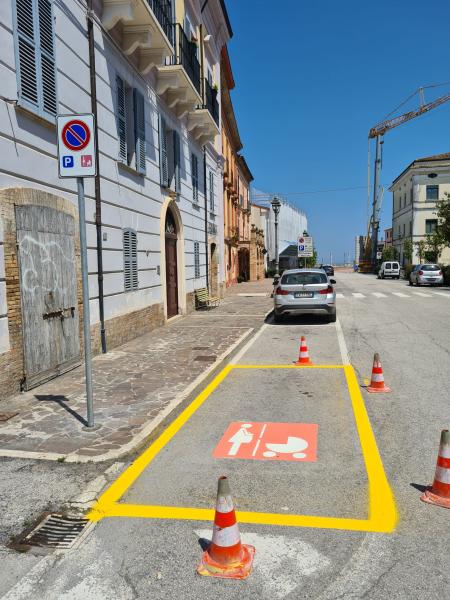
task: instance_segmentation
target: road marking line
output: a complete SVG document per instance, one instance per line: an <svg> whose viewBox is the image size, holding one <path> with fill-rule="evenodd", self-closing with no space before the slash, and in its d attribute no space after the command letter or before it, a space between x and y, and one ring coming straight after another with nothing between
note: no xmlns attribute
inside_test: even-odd
<svg viewBox="0 0 450 600"><path fill-rule="evenodd" d="M335 324L336 331L341 357L343 365L350 365L350 360L348 350L342 328L339 320L337 317Z"/></svg>
<svg viewBox="0 0 450 600"><path fill-rule="evenodd" d="M360 293L352 293L353 297L358 298L365 298L366 296L364 294Z"/></svg>
<svg viewBox="0 0 450 600"><path fill-rule="evenodd" d="M406 294L404 294L400 292L392 292L392 294L398 297L406 298L410 298L410 296Z"/></svg>
<svg viewBox="0 0 450 600"><path fill-rule="evenodd" d="M447 292L442 292L434 291L431 293L437 295L442 296L448 298L450 298L450 294L445 293Z"/></svg>
<svg viewBox="0 0 450 600"><path fill-rule="evenodd" d="M285 526L326 528L389 533L394 530L397 522L397 513L394 498L388 482L354 370L351 365L343 365L335 367L344 370L345 375L367 473L369 493L369 519L356 519L336 517L236 511L238 520L245 523ZM212 521L215 510L189 507L139 505L119 503L120 499L156 456L207 399L232 370L242 368L242 366L227 365L216 377L184 410L162 433L118 478L102 495L86 516L91 520L96 521L106 517L121 517ZM274 368L292 368L291 365L279 365ZM330 364L315 368L333 368ZM249 368L262 368L257 365L249 365Z"/></svg>
<svg viewBox="0 0 450 600"><path fill-rule="evenodd" d="M340 293L336 293L336 298L343 299L345 298L344 294Z"/></svg>
<svg viewBox="0 0 450 600"><path fill-rule="evenodd" d="M234 366L250 348L261 335L265 329L269 326L267 323L264 323L259 330L241 349L234 357L229 364Z"/></svg>
<svg viewBox="0 0 450 600"><path fill-rule="evenodd" d="M387 296L388 295L378 292L374 292L372 293L375 297L380 298L386 298Z"/></svg>
<svg viewBox="0 0 450 600"><path fill-rule="evenodd" d="M412 294L422 297L430 298L433 297L429 294L424 293L422 292L412 291Z"/></svg>

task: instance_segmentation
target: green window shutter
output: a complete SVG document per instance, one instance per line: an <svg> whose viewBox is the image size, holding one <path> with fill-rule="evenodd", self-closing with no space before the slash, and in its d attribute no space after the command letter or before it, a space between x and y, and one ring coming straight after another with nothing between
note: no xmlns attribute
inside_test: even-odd
<svg viewBox="0 0 450 600"><path fill-rule="evenodd" d="M159 114L159 146L160 168L160 182L162 187L169 188L169 169L167 151L167 141L166 124L164 118Z"/></svg>
<svg viewBox="0 0 450 600"><path fill-rule="evenodd" d="M181 158L180 137L177 131L175 129L173 132L174 160L174 167L175 187L175 191L179 193L181 192Z"/></svg>
<svg viewBox="0 0 450 600"><path fill-rule="evenodd" d="M134 113L135 147L136 165L136 169L139 173L144 174L146 173L146 151L145 128L145 118L144 97L138 90L134 89L133 91Z"/></svg>
<svg viewBox="0 0 450 600"><path fill-rule="evenodd" d="M117 94L117 124L119 143L119 159L126 163L127 161L127 140L126 117L126 105L125 84L122 78L118 75L116 76Z"/></svg>
<svg viewBox="0 0 450 600"><path fill-rule="evenodd" d="M36 15L35 11L34 0L16 0L16 56L19 88L18 93L20 103L25 106L29 106L35 109L39 109L38 73L37 60L38 50L36 40Z"/></svg>
<svg viewBox="0 0 450 600"><path fill-rule="evenodd" d="M56 87L56 71L54 45L54 33L52 7L52 0L37 0L39 17L38 19L39 25L39 52L42 102L42 110L44 115L55 116L57 112Z"/></svg>
<svg viewBox="0 0 450 600"><path fill-rule="evenodd" d="M192 178L193 201L194 203L198 203L198 159L196 155L192 154L191 160Z"/></svg>

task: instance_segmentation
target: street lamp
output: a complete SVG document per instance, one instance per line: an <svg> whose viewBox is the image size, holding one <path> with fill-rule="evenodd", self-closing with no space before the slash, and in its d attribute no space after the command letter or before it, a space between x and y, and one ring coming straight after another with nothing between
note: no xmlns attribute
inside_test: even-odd
<svg viewBox="0 0 450 600"><path fill-rule="evenodd" d="M278 197L274 196L273 200L271 201L271 205L274 213L275 219L274 223L275 225L275 276L274 274L275 279L279 279L279 264L278 241L278 216L281 207L281 203Z"/></svg>

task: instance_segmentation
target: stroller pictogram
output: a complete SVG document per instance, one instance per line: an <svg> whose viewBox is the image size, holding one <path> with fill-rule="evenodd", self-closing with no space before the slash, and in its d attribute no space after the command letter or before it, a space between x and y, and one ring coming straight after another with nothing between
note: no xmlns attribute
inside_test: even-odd
<svg viewBox="0 0 450 600"><path fill-rule="evenodd" d="M309 445L307 441L301 438L289 436L285 444L270 443L266 443L266 447L268 450L263 453L264 457L274 457L280 454L290 454L296 458L305 458L307 454L303 452Z"/></svg>

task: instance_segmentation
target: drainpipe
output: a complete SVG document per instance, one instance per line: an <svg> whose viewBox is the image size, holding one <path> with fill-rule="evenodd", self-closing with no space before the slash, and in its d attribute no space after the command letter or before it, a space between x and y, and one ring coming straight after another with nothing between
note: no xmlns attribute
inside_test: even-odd
<svg viewBox="0 0 450 600"><path fill-rule="evenodd" d="M96 126L94 132L96 151L95 157L96 169L97 174L94 179L95 197L95 205L96 207L95 216L97 255L98 289L99 312L101 345L102 353L107 353L104 313L103 271L102 246L101 194L100 185L99 152L97 122L98 124L96 76L95 55L94 24L93 19L93 0L88 0L87 26L88 34L89 60L91 99L91 110L94 116Z"/></svg>
<svg viewBox="0 0 450 600"><path fill-rule="evenodd" d="M209 258L208 235L208 204L207 191L206 178L207 174L206 159L206 148L207 147L203 146L203 162L204 184L204 195L205 205L204 204L205 211L205 247L206 269L206 286L209 291Z"/></svg>
<svg viewBox="0 0 450 600"><path fill-rule="evenodd" d="M204 185L205 207L205 247L206 269L206 286L209 291L209 262L208 227L208 211L207 188L207 183L206 176L207 178L206 155L206 147L204 144L203 149L203 163ZM200 66L201 88L203 106L205 106L205 88L204 65L204 40L203 42L204 35L203 26L201 23L199 27L200 43L200 59L201 57ZM202 11L206 3L205 1Z"/></svg>

